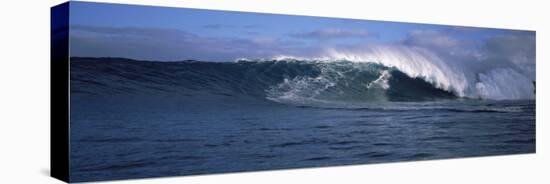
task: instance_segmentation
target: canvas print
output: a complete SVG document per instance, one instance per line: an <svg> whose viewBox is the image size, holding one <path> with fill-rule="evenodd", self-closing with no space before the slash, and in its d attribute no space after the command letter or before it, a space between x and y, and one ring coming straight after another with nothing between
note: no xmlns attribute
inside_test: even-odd
<svg viewBox="0 0 550 184"><path fill-rule="evenodd" d="M74 182L252 171L455 158L482 156L535 153L535 53L535 31L394 22L195 9L80 2L70 2L69 7L69 77L70 84L69 179Z"/></svg>

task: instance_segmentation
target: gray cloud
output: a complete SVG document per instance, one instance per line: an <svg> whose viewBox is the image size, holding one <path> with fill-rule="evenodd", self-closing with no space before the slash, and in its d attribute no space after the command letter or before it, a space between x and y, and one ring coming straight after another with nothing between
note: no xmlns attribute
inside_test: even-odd
<svg viewBox="0 0 550 184"><path fill-rule="evenodd" d="M535 60L535 52L536 48L534 35L529 35L515 34L513 35L506 35L498 36L488 39L485 45L485 49L487 52L487 57L491 57L500 58L504 57L512 59L514 63L518 64L522 64L532 62Z"/></svg>
<svg viewBox="0 0 550 184"><path fill-rule="evenodd" d="M497 62L508 62L513 64L519 68L524 74L529 75L532 80L535 80L536 52L536 39L534 34L515 33L517 34L497 36L490 39L486 42L483 48L485 53L484 58L493 60Z"/></svg>
<svg viewBox="0 0 550 184"><path fill-rule="evenodd" d="M307 39L315 39L320 40L333 39L354 38L378 37L378 35L369 31L365 29L320 29L322 30L317 30L309 32L299 33L292 33L287 35L294 38Z"/></svg>

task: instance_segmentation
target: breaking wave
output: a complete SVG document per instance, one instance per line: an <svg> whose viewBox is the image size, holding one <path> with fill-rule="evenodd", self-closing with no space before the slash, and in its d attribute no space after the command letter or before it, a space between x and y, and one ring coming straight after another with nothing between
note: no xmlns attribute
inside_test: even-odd
<svg viewBox="0 0 550 184"><path fill-rule="evenodd" d="M339 50L335 49L327 49L322 56L314 59L300 58L289 56L283 56L275 57L279 60L285 60L289 58L303 60L342 61L348 61L356 63L373 63L396 69L411 78L419 78L431 84L436 88L450 92L459 97L480 99L507 100L535 99L534 73L534 69L530 69L526 70L506 61L484 61L479 58L472 59L456 57L447 57L443 59L439 55L419 47L391 46L375 46L373 47L361 48L359 51L350 49Z"/></svg>
<svg viewBox="0 0 550 184"><path fill-rule="evenodd" d="M506 69L496 69L486 73L481 73L476 76L476 81L470 78L460 70L437 62L427 62L427 56L415 51L409 51L397 56L374 51L376 57L367 59L352 57L338 52L340 59L330 59L326 58L311 60L287 59L263 60L239 60L235 62L208 62L204 61L158 62L139 61L119 58L71 58L71 93L77 95L90 95L94 96L126 94L147 94L180 96L207 96L212 95L239 98L247 97L272 101L286 104L305 105L315 103L371 103L391 101L432 101L465 98L506 100L517 99L534 99L532 83L519 73Z"/></svg>

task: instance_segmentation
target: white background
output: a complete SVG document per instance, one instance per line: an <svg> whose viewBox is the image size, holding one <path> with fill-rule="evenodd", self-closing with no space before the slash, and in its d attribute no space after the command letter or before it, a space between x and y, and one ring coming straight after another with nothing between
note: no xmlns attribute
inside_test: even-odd
<svg viewBox="0 0 550 184"><path fill-rule="evenodd" d="M227 0L221 1L209 0L101 0L105 2L114 2L229 10L291 14L426 23L537 30L537 150L536 154L398 163L309 169L305 169L184 177L175 177L118 181L114 183L290 183L427 183L550 183L550 161L548 126L550 101L542 94L548 94L550 74L545 72L548 68L550 33L549 6L542 0L491 1L467 0L444 1L436 0L378 0L369 2L344 0L316 1L294 0ZM49 65L49 7L64 2L60 0L12 1L1 1L0 32L0 183L63 183L49 176L49 106L50 102Z"/></svg>

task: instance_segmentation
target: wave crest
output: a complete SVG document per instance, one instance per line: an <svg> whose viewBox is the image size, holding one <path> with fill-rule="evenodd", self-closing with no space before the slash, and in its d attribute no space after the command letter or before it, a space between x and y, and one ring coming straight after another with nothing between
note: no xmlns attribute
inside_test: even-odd
<svg viewBox="0 0 550 184"><path fill-rule="evenodd" d="M476 98L498 100L508 100L531 99L535 99L533 80L531 80L527 74L514 65L497 65L484 70L479 69L476 64L466 64L468 61L452 60L444 60L440 56L425 49L417 47L393 46L378 46L363 48L360 50L347 50L327 49L322 57L309 59L290 56L280 56L275 58L279 60L287 58L307 60L320 60L328 62L341 61L376 63L388 67L392 67L397 69L412 78L420 78L431 84L435 87L452 93L459 97Z"/></svg>

